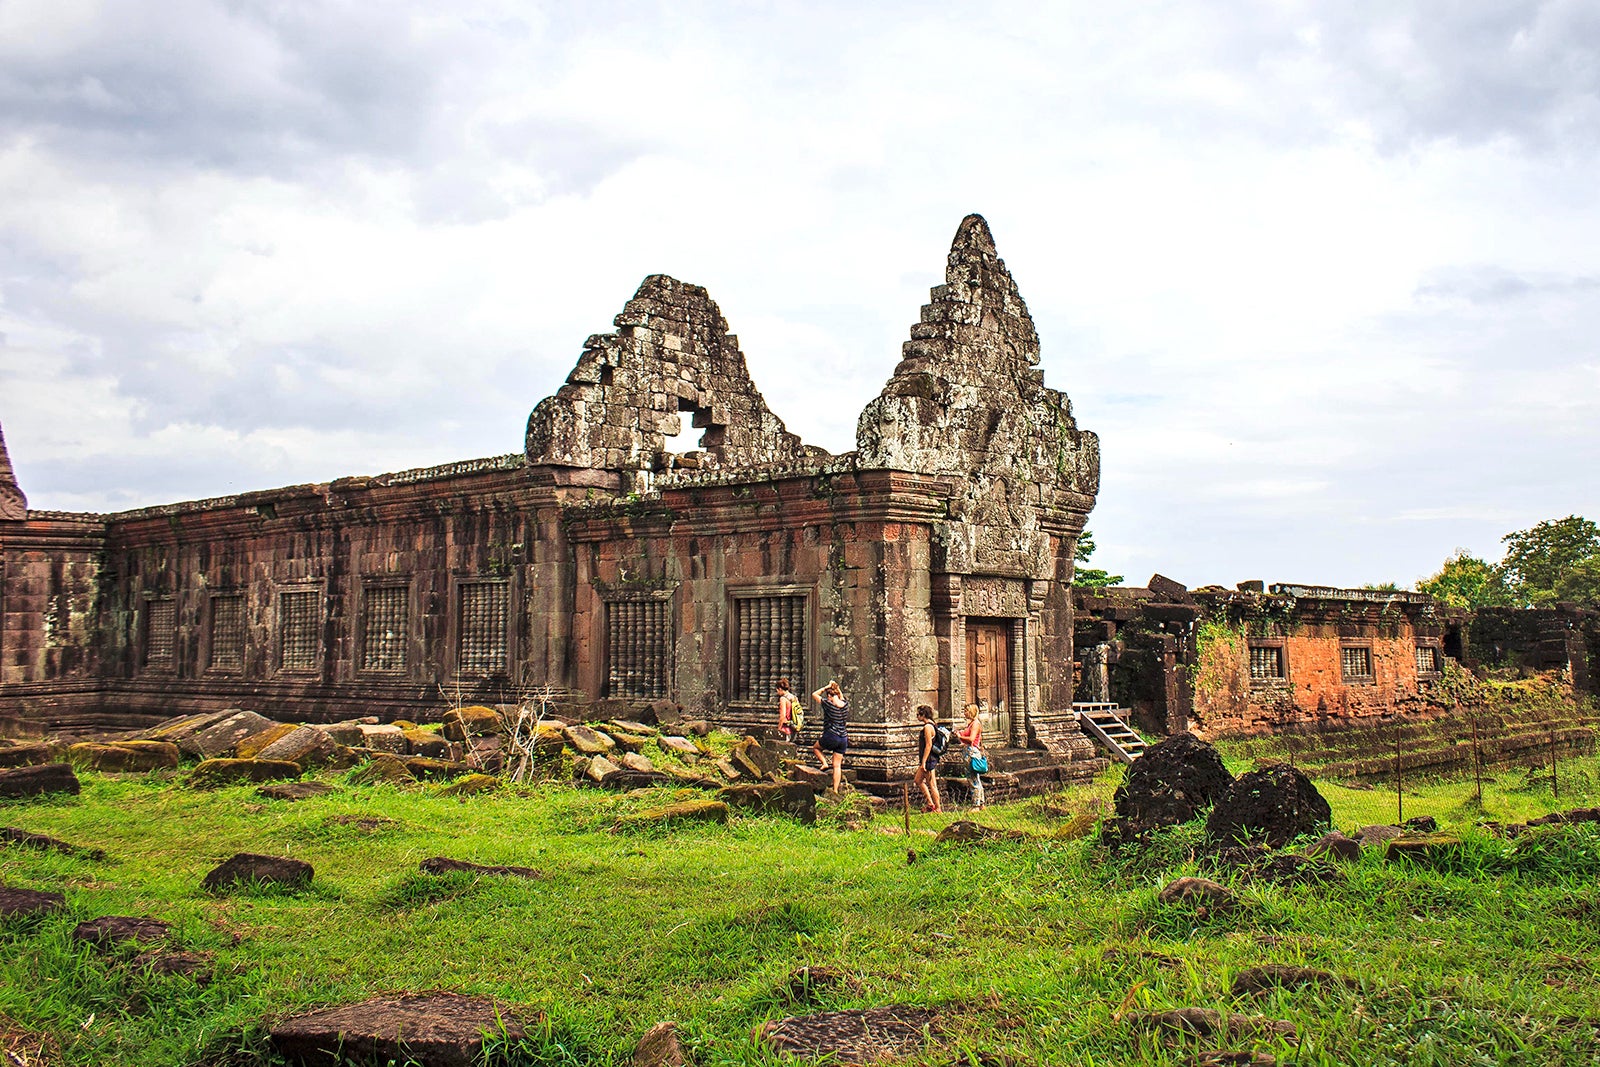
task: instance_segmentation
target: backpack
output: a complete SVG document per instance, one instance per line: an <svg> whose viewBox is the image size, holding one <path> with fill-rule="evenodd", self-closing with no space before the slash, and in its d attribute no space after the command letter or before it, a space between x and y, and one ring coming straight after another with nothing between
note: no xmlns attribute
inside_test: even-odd
<svg viewBox="0 0 1600 1067"><path fill-rule="evenodd" d="M930 754L935 757L942 756L946 751L953 734L952 729L947 725L933 722L934 734L930 748Z"/></svg>

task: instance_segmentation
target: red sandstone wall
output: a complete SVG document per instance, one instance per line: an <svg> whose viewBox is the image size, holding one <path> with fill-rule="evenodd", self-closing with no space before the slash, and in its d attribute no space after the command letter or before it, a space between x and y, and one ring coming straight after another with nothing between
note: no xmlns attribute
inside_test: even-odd
<svg viewBox="0 0 1600 1067"><path fill-rule="evenodd" d="M1193 731L1205 737L1268 732L1295 723L1310 725L1336 721L1354 722L1399 711L1413 713L1426 711L1427 680L1419 681L1415 660L1416 635L1409 621L1402 620L1381 632L1371 631L1355 636L1341 636L1340 627L1330 624L1302 624L1283 639L1288 671L1287 683L1252 683L1249 666L1248 639L1241 630L1217 633L1201 648L1195 681ZM1373 675L1372 683L1345 683L1342 673L1340 648L1354 641L1370 647Z"/></svg>

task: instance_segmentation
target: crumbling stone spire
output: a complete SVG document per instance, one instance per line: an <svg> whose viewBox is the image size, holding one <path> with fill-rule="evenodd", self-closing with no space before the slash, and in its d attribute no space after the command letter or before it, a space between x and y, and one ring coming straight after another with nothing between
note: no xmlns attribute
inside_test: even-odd
<svg viewBox="0 0 1600 1067"><path fill-rule="evenodd" d="M1097 436L1077 429L1066 395L1044 386L1039 363L1039 339L1029 312L982 216L974 214L961 220L947 258L945 284L935 287L901 352L903 357L881 395L867 406L858 421L857 444L862 466L932 473L964 472L1009 480L1018 492L1031 483L1091 497L1098 489L1099 453Z"/></svg>
<svg viewBox="0 0 1600 1067"><path fill-rule="evenodd" d="M18 521L25 520L27 516L27 500L17 483L5 444L2 427L0 430L0 521Z"/></svg>
<svg viewBox="0 0 1600 1067"><path fill-rule="evenodd" d="M768 407L750 377L745 360L719 309L704 289L660 274L647 277L613 322L619 332L591 336L564 386L534 409L527 425L526 452L529 463L618 470L660 470L666 461L666 439L679 433L684 413L700 429L706 466L746 467L801 459L811 453Z"/></svg>

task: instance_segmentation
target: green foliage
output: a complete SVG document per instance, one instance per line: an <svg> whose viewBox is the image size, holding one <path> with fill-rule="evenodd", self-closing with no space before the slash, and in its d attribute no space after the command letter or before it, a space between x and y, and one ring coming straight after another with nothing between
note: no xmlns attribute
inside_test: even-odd
<svg viewBox="0 0 1600 1067"><path fill-rule="evenodd" d="M1445 561L1440 571L1417 584L1417 591L1434 597L1447 605L1463 608L1509 605L1512 601L1512 595L1499 568L1471 555L1463 548L1458 548L1453 556Z"/></svg>
<svg viewBox="0 0 1600 1067"><path fill-rule="evenodd" d="M1074 587L1099 588L1119 585L1125 580L1123 575L1112 575L1104 569L1075 565L1073 583ZM1092 532L1086 529L1079 537L1074 557L1077 564L1086 564L1097 548Z"/></svg>
<svg viewBox="0 0 1600 1067"><path fill-rule="evenodd" d="M1502 539L1508 547L1500 567L1509 586L1518 602L1537 605L1564 599L1600 600L1600 525L1581 517L1570 515L1564 518L1542 522L1530 528L1508 534Z"/></svg>

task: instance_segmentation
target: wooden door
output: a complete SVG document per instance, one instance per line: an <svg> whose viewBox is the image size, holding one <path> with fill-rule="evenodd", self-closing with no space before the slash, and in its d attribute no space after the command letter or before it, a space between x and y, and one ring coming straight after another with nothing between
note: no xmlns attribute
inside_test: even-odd
<svg viewBox="0 0 1600 1067"><path fill-rule="evenodd" d="M986 744L993 746L1009 746L1011 737L1010 676L1009 650L1010 640L1010 624L1002 621L969 621L966 628L967 638L967 703L977 704L980 708Z"/></svg>

